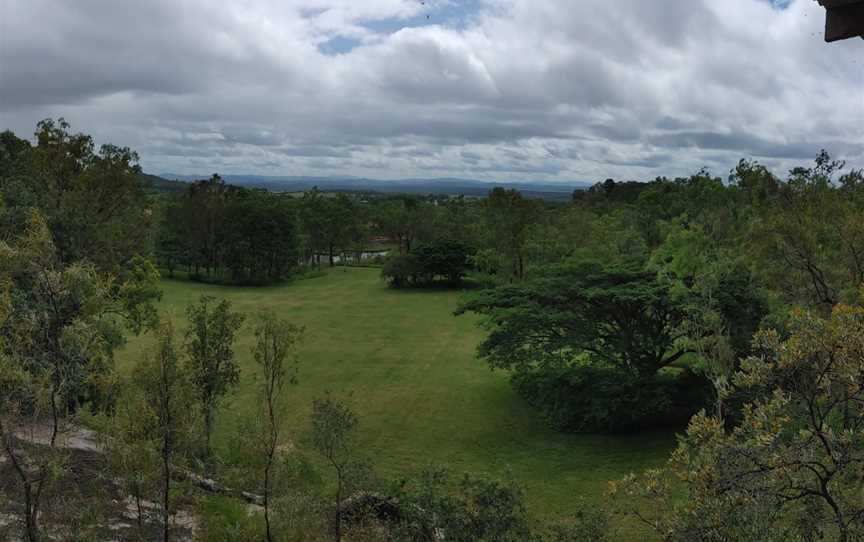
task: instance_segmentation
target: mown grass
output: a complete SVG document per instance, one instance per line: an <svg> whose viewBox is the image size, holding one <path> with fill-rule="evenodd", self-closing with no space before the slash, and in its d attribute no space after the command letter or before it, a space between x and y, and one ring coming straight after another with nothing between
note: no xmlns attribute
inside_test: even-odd
<svg viewBox="0 0 864 542"><path fill-rule="evenodd" d="M373 462L378 472L390 476L409 475L432 463L447 465L455 474L468 471L502 476L508 472L524 486L532 513L541 517L564 517L579 499L600 502L611 479L662 463L675 443L672 431L656 431L630 436L568 435L552 431L525 402L511 390L505 373L491 371L474 353L484 334L473 315L452 316L461 294L456 291L396 291L384 287L377 269L335 268L323 276L274 287L240 288L164 280L161 310L171 315L178 330L186 329L185 306L203 294L230 299L234 309L251 315L260 309L269 309L307 329L300 351L299 384L291 389L288 435L303 448L312 398L329 392L348 401L360 419L359 443L362 454ZM240 389L218 415L215 438L217 450L226 450L230 439L253 413L256 372L250 352L253 338L248 321L235 348L243 373ZM150 339L133 337L117 358L121 370L128 370Z"/></svg>

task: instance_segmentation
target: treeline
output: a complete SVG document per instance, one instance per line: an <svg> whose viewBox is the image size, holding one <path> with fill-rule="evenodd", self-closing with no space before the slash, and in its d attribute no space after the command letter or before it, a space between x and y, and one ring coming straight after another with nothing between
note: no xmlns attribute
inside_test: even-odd
<svg viewBox="0 0 864 542"><path fill-rule="evenodd" d="M485 223L507 234L489 238L473 256L476 269L486 269L491 287L472 295L459 310L483 314L491 332L478 351L493 367L511 371L514 387L555 426L570 431L638 430L660 423L682 423L701 408L710 408L731 422L739 419L746 396L736 393L729 384L741 360L753 353L751 340L758 329L787 330L791 307L801 307L826 315L838 302L859 303L862 282L860 254L864 253L864 177L860 170L849 170L823 152L811 167L794 168L784 181L756 162L741 161L725 180L703 171L683 179L660 178L650 183L620 183L610 180L574 194L572 205L559 207L501 206ZM495 205L493 195L480 205L488 214ZM509 193L515 203L521 196Z"/></svg>
<svg viewBox="0 0 864 542"><path fill-rule="evenodd" d="M224 280L242 284L264 284L284 278L298 265L299 251L298 226L296 209L288 199L262 190L253 190L227 185L215 174L211 179L190 184L186 192L163 196L159 202L160 219L155 247L157 261L171 276L177 268L185 269L190 277L198 279Z"/></svg>

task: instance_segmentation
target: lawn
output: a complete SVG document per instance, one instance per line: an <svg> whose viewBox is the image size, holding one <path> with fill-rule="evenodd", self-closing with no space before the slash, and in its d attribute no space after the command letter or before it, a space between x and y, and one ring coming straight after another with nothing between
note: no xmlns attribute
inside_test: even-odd
<svg viewBox="0 0 864 542"><path fill-rule="evenodd" d="M474 354L483 334L474 315L452 316L461 293L456 291L395 291L384 287L377 269L336 268L319 277L268 288L237 288L164 280L161 309L171 315L178 329L185 329L184 307L204 294L229 299L236 310L249 314L267 308L307 329L300 353L299 384L289 390L292 395L289 431L302 446L312 399L328 391L348 401L360 419L360 442L363 454L372 460L378 472L389 475L411 474L432 463L447 465L454 472L470 471L501 475L508 471L525 487L532 512L539 516L565 516L580 497L593 502L602 498L608 481L633 471L660 464L674 446L674 436L670 430L630 436L564 435L549 429L526 403L511 390L505 373L491 371ZM250 352L253 337L248 325L242 332L235 350L243 370L242 385L227 407L220 412L214 437L218 450L251 413L255 370ZM127 370L138 358L148 338L133 338L117 357L121 370Z"/></svg>

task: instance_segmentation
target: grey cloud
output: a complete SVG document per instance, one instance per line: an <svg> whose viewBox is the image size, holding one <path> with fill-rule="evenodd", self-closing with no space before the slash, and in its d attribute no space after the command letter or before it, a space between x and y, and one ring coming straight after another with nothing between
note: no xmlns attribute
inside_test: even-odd
<svg viewBox="0 0 864 542"><path fill-rule="evenodd" d="M726 150L737 151L759 157L782 158L805 160L812 158L822 149L830 149L845 155L860 155L864 150L864 144L841 141L826 141L816 142L802 141L790 143L773 142L746 133L733 133L729 134L713 132L682 132L650 136L645 139L655 146L664 147L683 148L694 147L711 150Z"/></svg>
<svg viewBox="0 0 864 542"><path fill-rule="evenodd" d="M787 10L774 10L763 0L579 0L481 0L481 10L457 26L435 25L378 33L367 22L387 20L389 25L415 17L420 7L414 0L303 0L226 2L147 0L132 4L110 0L7 0L0 5L0 126L27 136L40 118L62 116L99 139L137 148L148 171L303 174L335 172L387 178L454 171L503 181L530 174L549 179L636 178L686 174L704 165L722 170L751 155L781 170L809 159L822 147L859 165L864 161L864 62L859 41L826 46L819 40L821 8L809 0L795 0ZM340 36L360 44L346 54L324 56L317 46Z"/></svg>

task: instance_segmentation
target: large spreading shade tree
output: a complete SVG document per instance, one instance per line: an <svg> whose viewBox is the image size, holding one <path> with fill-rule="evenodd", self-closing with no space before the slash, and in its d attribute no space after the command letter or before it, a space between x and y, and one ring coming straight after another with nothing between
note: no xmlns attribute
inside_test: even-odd
<svg viewBox="0 0 864 542"><path fill-rule="evenodd" d="M631 373L635 376L648 376L678 360L687 351L677 346L684 314L671 298L667 287L657 281L652 273L642 270L638 263L625 263L610 265L587 261L578 264L553 267L523 284L509 285L485 291L461 306L459 312L473 311L483 315L491 333L479 346L479 353L492 367L513 370L541 366L559 366L571 364L584 353L591 361Z"/></svg>
<svg viewBox="0 0 864 542"><path fill-rule="evenodd" d="M481 314L489 333L477 351L494 368L511 370L517 390L543 411L549 421L560 428L573 431L620 430L663 421L670 415L679 417L695 410L693 405L679 405L686 393L679 393L679 379L659 372L680 359L689 350L681 342L685 317L684 306L654 274L643 270L640 262L601 263L584 260L579 263L551 267L522 283L501 286L481 292L460 307L458 313L472 311Z"/></svg>

